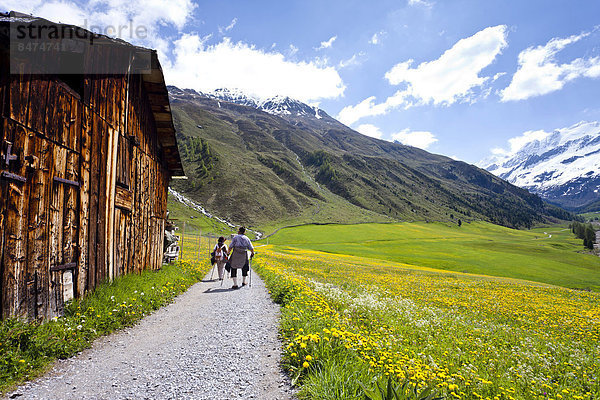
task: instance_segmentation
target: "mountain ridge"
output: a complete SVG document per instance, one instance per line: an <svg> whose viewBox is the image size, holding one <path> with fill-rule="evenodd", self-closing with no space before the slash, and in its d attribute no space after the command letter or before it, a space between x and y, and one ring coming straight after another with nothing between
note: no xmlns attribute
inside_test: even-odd
<svg viewBox="0 0 600 400"><path fill-rule="evenodd" d="M484 164L485 169L510 182L538 194L547 201L573 211L585 210L590 205L600 202L600 122L589 122L583 121L569 127L555 130L546 134L544 138L531 141L513 154Z"/></svg>
<svg viewBox="0 0 600 400"><path fill-rule="evenodd" d="M238 89L219 88L209 92L200 92L193 89L180 89L174 86L169 86L168 88L172 96L188 95L211 98L225 101L240 105L256 108L273 115L291 115L295 112L297 116L310 116L320 120L325 115L329 117L326 112L315 106L312 106L287 96L278 95L264 98L260 98L249 95Z"/></svg>
<svg viewBox="0 0 600 400"><path fill-rule="evenodd" d="M245 98L235 95L235 100L246 104L238 104L210 95L169 87L172 107L189 181L178 185L177 189L230 220L264 225L273 222L358 222L370 220L434 220L449 221L482 219L508 226L521 227L552 219L568 217L566 213L543 203L540 198L512 185L477 167L416 148L369 137L350 129L321 110L303 114L298 111L310 106L297 101L288 104L287 112L277 114L267 113L255 104L249 107ZM201 141L218 160L200 162L191 147L194 141ZM223 172L237 167L244 176L236 176ZM214 167L206 168L213 161Z"/></svg>

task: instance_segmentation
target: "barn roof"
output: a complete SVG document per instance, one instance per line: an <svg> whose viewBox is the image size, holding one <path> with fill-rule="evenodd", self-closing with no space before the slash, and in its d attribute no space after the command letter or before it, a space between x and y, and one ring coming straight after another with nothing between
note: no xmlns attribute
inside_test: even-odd
<svg viewBox="0 0 600 400"><path fill-rule="evenodd" d="M173 176L185 176L177 144L175 128L173 122L168 92L166 87L162 70L156 51L152 49L151 69L151 73L143 75L143 79L146 90L154 117L159 141L163 149L165 161Z"/></svg>
<svg viewBox="0 0 600 400"><path fill-rule="evenodd" d="M12 11L8 13L0 13L0 23L50 24L61 28L82 30L94 36L95 43L109 44L128 48L135 51L141 51L150 55L149 64L141 75L154 118L159 142L162 148L165 162L172 176L185 176L177 144L176 133L172 117L170 103L162 69L156 51L133 45L123 40L91 32L83 28L68 24L56 23L40 18Z"/></svg>

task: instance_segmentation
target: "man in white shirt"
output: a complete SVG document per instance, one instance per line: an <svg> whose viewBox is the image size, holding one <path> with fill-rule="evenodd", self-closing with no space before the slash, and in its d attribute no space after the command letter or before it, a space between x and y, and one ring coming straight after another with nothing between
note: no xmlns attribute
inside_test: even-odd
<svg viewBox="0 0 600 400"><path fill-rule="evenodd" d="M230 249L230 256L231 276L233 280L233 284L232 289L238 289L239 287L237 283L237 270L242 268L242 286L245 286L249 270L249 265L248 250L251 253L250 258L254 257L254 248L249 238L245 234L245 227L239 227L238 234L232 240L229 247Z"/></svg>

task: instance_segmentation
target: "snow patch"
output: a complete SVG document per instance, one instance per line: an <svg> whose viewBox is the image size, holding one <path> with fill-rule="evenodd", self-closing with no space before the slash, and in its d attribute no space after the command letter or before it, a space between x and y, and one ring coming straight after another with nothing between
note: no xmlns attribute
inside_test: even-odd
<svg viewBox="0 0 600 400"><path fill-rule="evenodd" d="M230 227L235 229L236 225L233 224L226 220L213 215L207 211L204 207L192 200L169 187L168 190L169 195L171 195L178 201L184 205L197 211L201 213L209 218L214 219ZM247 229L248 231L253 232L258 240L263 236L263 233L253 230Z"/></svg>
<svg viewBox="0 0 600 400"><path fill-rule="evenodd" d="M482 163L488 171L520 187L529 188L538 193L542 194L553 189L567 185L572 186L565 190L563 195L572 195L576 192L584 191L584 180L590 180L600 177L600 122L581 122L567 128L558 129L548 134L542 139L533 140L521 147L516 153L497 156Z"/></svg>

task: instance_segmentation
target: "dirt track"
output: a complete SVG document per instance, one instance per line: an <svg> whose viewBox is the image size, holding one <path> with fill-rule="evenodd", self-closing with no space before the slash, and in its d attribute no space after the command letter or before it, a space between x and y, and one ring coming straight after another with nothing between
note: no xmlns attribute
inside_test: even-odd
<svg viewBox="0 0 600 400"><path fill-rule="evenodd" d="M277 337L278 307L270 300L263 282L254 274L252 288L247 287L230 291L231 279L221 287L219 281L198 283L177 298L176 302L143 319L138 325L96 341L92 348L70 359L58 362L48 374L8 394L7 398L32 399L250 399L283 400L292 398L290 385L279 367L280 343Z"/></svg>

